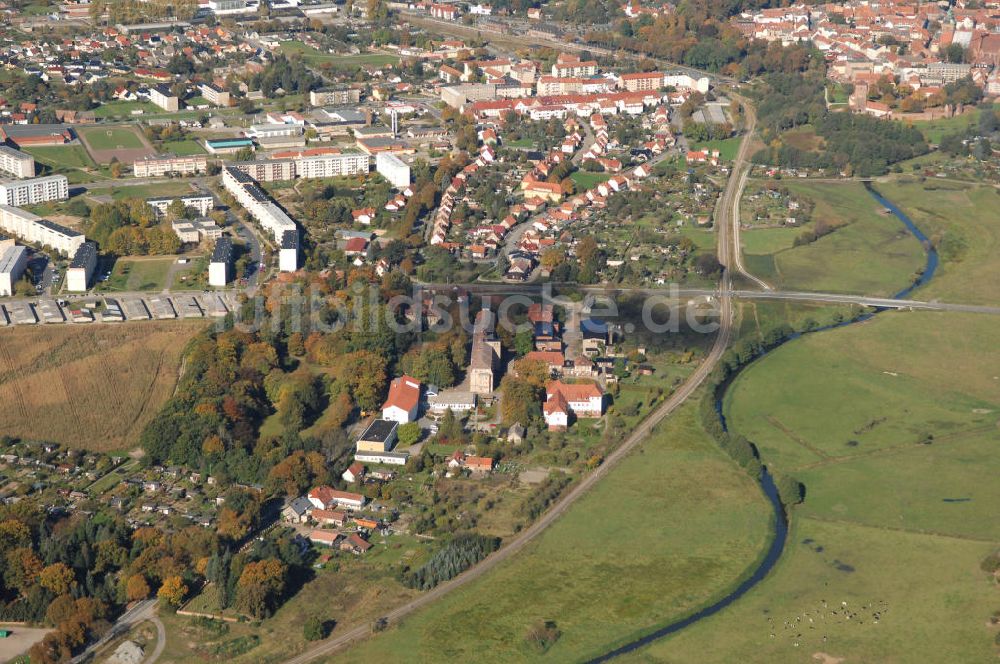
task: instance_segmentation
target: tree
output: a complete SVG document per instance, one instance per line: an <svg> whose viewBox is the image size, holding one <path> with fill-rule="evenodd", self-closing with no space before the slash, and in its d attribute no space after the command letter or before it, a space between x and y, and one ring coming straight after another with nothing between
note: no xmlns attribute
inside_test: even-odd
<svg viewBox="0 0 1000 664"><path fill-rule="evenodd" d="M130 602L143 600L149 597L151 589L145 577L141 574L134 574L128 578L126 586L126 599Z"/></svg>
<svg viewBox="0 0 1000 664"><path fill-rule="evenodd" d="M180 607L189 589L183 582L183 578L175 575L165 578L157 594L158 598L167 605L174 608Z"/></svg>
<svg viewBox="0 0 1000 664"><path fill-rule="evenodd" d="M248 563L244 568L236 587L236 607L257 619L261 619L270 616L276 608L285 588L287 567L277 559L271 558L260 561Z"/></svg>
<svg viewBox="0 0 1000 664"><path fill-rule="evenodd" d="M305 622L303 626L303 636L308 641L315 641L324 639L327 635L326 628L322 620L315 616L310 616Z"/></svg>
<svg viewBox="0 0 1000 664"><path fill-rule="evenodd" d="M721 274L723 267L714 253L703 253L698 255L695 261L695 268L697 272L703 276L709 277L713 277Z"/></svg>
<svg viewBox="0 0 1000 664"><path fill-rule="evenodd" d="M409 422L399 427L398 432L398 440L400 445L408 447L416 443L420 439L421 433L420 425L416 422Z"/></svg>
<svg viewBox="0 0 1000 664"><path fill-rule="evenodd" d="M72 570L68 566L61 562L57 562L44 568L39 575L39 584L44 588L57 595L68 593L76 585L75 576Z"/></svg>

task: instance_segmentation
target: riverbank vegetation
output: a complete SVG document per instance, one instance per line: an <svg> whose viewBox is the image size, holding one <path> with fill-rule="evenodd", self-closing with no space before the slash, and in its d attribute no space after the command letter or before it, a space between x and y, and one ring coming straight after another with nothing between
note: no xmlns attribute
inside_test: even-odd
<svg viewBox="0 0 1000 664"><path fill-rule="evenodd" d="M808 202L812 209L805 224L745 229L741 234L747 269L776 287L792 289L888 296L913 281L925 263L924 250L896 217L885 214L875 199L858 182L808 182L782 181L781 186L789 191L796 201ZM798 214L798 210L787 212L791 217ZM813 241L800 241L805 236Z"/></svg>
<svg viewBox="0 0 1000 664"><path fill-rule="evenodd" d="M396 661L415 661L419 654L434 653L439 659L502 662L530 659L539 653L525 638L536 626L558 617L559 640L547 644L547 656L559 661L579 660L602 653L607 645L682 616L721 596L752 568L766 547L773 511L754 480L725 456L700 427L695 403L684 406L527 549L490 573L343 655L344 661L359 662L383 657Z"/></svg>
<svg viewBox="0 0 1000 664"><path fill-rule="evenodd" d="M910 312L882 314L866 322L796 339L771 352L740 374L726 395L725 410L730 429L755 441L770 469L794 474L806 484L806 502L794 510L787 550L772 575L746 597L726 611L650 647L634 658L732 662L753 651L766 661L788 661L800 653L821 652L858 661L929 659L937 661L983 661L995 655L995 630L987 621L998 607L996 592L979 564L999 545L1000 532L990 508L1000 499L1000 488L993 479L1000 469L991 441L1000 415L1000 361L980 352L1000 340L991 319L972 315Z"/></svg>

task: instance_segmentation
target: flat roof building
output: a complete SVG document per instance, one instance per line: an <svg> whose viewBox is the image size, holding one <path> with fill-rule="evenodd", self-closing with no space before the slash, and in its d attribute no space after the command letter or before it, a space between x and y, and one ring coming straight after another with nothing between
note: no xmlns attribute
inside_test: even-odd
<svg viewBox="0 0 1000 664"><path fill-rule="evenodd" d="M0 255L0 296L10 296L14 294L16 282L20 279L27 265L27 251L26 247L20 246L6 248Z"/></svg>
<svg viewBox="0 0 1000 664"><path fill-rule="evenodd" d="M170 207L175 201L180 200L187 209L192 209L198 212L202 216L207 216L210 211L214 208L214 197L210 194L193 194L177 197L172 196L151 198L146 200L147 204L151 206L159 215L165 215Z"/></svg>
<svg viewBox="0 0 1000 664"><path fill-rule="evenodd" d="M207 157L203 155L182 156L166 155L147 155L141 159L137 159L133 164L133 173L135 177L156 177L171 174L178 174L185 175L207 172Z"/></svg>
<svg viewBox="0 0 1000 664"><path fill-rule="evenodd" d="M13 206L17 206L33 204L55 200L64 200L69 197L67 176L62 175L52 175L43 177L13 181L0 181L0 203Z"/></svg>
<svg viewBox="0 0 1000 664"><path fill-rule="evenodd" d="M410 167L397 156L389 152L378 152L376 155L376 171L388 180L396 189L403 189L410 185Z"/></svg>
<svg viewBox="0 0 1000 664"><path fill-rule="evenodd" d="M90 283L97 264L97 245L93 242L83 242L75 253L66 274L67 278L67 290L74 292L86 292L89 288Z"/></svg>
<svg viewBox="0 0 1000 664"><path fill-rule="evenodd" d="M0 145L0 172L18 178L33 178L35 175L35 165L34 158L29 154L20 151L5 145Z"/></svg>
<svg viewBox="0 0 1000 664"><path fill-rule="evenodd" d="M78 232L42 218L13 206L0 204L0 229L17 237L26 243L49 247L67 256L73 256L78 248L85 242L85 236Z"/></svg>
<svg viewBox="0 0 1000 664"><path fill-rule="evenodd" d="M231 239L227 237L222 237L217 240L211 259L209 266L209 285L217 287L225 287L231 279L231 271L233 251L233 245Z"/></svg>
<svg viewBox="0 0 1000 664"><path fill-rule="evenodd" d="M398 423L394 421L379 419L375 419L362 434L356 444L357 453L370 452L390 452L396 444Z"/></svg>
<svg viewBox="0 0 1000 664"><path fill-rule="evenodd" d="M174 112L179 110L179 98L171 92L167 86L161 85L151 87L150 94L150 101L164 110L170 112Z"/></svg>
<svg viewBox="0 0 1000 664"><path fill-rule="evenodd" d="M299 238L297 230L285 230L282 235L279 256L279 270L285 272L293 272L298 270L298 260Z"/></svg>

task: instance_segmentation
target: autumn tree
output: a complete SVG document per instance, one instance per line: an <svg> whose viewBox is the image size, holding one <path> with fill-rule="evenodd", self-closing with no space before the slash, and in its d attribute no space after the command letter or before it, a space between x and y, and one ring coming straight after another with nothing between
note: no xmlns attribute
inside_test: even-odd
<svg viewBox="0 0 1000 664"><path fill-rule="evenodd" d="M172 608L176 608L180 607L189 590L187 586L183 583L183 579L177 575L166 577L163 582L157 593L158 598L164 603Z"/></svg>
<svg viewBox="0 0 1000 664"><path fill-rule="evenodd" d="M126 585L126 599L130 602L143 600L149 597L151 589L144 576L140 574L134 574L128 578Z"/></svg>
<svg viewBox="0 0 1000 664"><path fill-rule="evenodd" d="M42 569L38 577L40 585L54 594L59 595L67 593L76 585L75 576L72 570L68 566L61 562L57 562Z"/></svg>
<svg viewBox="0 0 1000 664"><path fill-rule="evenodd" d="M277 559L271 558L260 561L248 563L244 568L236 587L236 607L256 619L261 619L270 616L276 608L285 589L287 567Z"/></svg>

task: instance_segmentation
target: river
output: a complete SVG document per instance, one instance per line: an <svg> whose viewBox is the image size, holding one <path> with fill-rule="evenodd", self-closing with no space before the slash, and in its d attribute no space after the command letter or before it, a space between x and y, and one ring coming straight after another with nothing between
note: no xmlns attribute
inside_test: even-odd
<svg viewBox="0 0 1000 664"><path fill-rule="evenodd" d="M788 520L772 477L764 464L759 481L761 488L771 505L773 512L773 537L766 554L753 572L726 596L686 617L671 623L589 661L593 663L603 662L637 650L655 641L680 631L723 610L746 594L767 576L780 559L785 547L788 531ZM924 247L926 254L926 262L918 277L910 285L893 295L891 299L904 299L916 289L927 284L933 277L939 264L938 252L932 247L928 238L901 209L880 194L866 181L865 188L878 203L891 212ZM724 430L729 431L722 407L726 393L736 376L766 354L764 353L739 369L716 388L716 410ZM804 334L811 334L868 320L885 309L878 309L851 320L820 327L806 332L792 335L767 353Z"/></svg>

